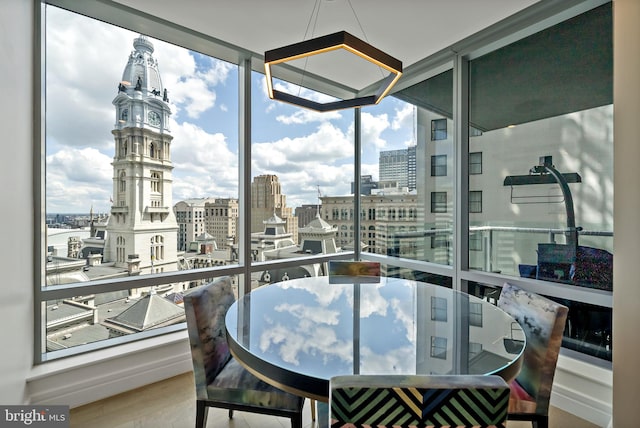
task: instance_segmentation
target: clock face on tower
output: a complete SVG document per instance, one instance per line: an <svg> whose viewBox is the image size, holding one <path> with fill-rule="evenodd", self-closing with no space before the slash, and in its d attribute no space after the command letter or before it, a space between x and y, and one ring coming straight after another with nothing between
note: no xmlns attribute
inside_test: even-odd
<svg viewBox="0 0 640 428"><path fill-rule="evenodd" d="M160 126L161 122L161 119L159 114L155 111L149 111L148 116L148 122L153 126Z"/></svg>

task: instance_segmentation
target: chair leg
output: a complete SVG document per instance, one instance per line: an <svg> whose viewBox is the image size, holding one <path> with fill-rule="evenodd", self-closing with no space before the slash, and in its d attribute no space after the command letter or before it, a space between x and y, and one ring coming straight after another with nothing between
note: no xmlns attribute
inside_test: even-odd
<svg viewBox="0 0 640 428"><path fill-rule="evenodd" d="M229 419L232 419L233 417L233 409L229 409L228 414Z"/></svg>
<svg viewBox="0 0 640 428"><path fill-rule="evenodd" d="M195 428L204 428L207 422L208 408L205 403L205 402L201 400L197 400L196 407L196 419Z"/></svg>
<svg viewBox="0 0 640 428"><path fill-rule="evenodd" d="M316 404L315 400L310 400L311 413L312 421L316 422Z"/></svg>
<svg viewBox="0 0 640 428"><path fill-rule="evenodd" d="M548 423L548 416L544 415L546 416L539 416L536 418L532 420L532 427L535 428L548 428L549 424Z"/></svg>

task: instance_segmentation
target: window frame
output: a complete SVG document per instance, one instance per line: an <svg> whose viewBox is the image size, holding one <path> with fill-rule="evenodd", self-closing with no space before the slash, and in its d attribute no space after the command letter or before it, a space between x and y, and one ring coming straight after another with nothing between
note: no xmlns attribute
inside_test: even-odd
<svg viewBox="0 0 640 428"><path fill-rule="evenodd" d="M431 296L431 320L434 321L447 322L448 316L448 303L447 299L443 297Z"/></svg>
<svg viewBox="0 0 640 428"><path fill-rule="evenodd" d="M440 119L435 119L431 120L431 141L435 141L446 140L448 137L448 124L446 118L442 118Z"/></svg>
<svg viewBox="0 0 640 428"><path fill-rule="evenodd" d="M448 341L446 337L434 336L430 336L430 357L434 358L446 360L447 358L447 351Z"/></svg>
<svg viewBox="0 0 640 428"><path fill-rule="evenodd" d="M469 175L478 175L482 174L483 161L482 152L480 151L478 152L473 152L469 153ZM479 158L479 162L478 159L476 159Z"/></svg>
<svg viewBox="0 0 640 428"><path fill-rule="evenodd" d="M43 45L44 7L37 7L49 4L170 42L184 46L238 65L238 73L242 76L250 75L251 70L262 71L258 66L253 67L252 63L261 64L260 56L245 52L241 54L224 43L186 28L113 4L105 4L92 0L81 2L70 0L36 0L36 35L34 45L34 189L34 205L36 214L34 218L34 233L38 236L34 248L34 315L34 364L40 364L55 359L145 339L151 335L143 335L133 338L125 336L99 345L88 345L71 352L43 353L40 344L45 336L41 305L48 300L60 299L81 294L90 285L95 293L149 286L188 279L200 279L223 275L249 276L252 272L266 269L262 266L251 262L250 248L244 247L237 265L217 267L185 273L170 272L135 278L120 278L104 282L67 286L43 287L45 276L45 242L42 232L44 224L44 186L43 133L45 117L43 87ZM453 242L456 251L452 267L436 265L428 262L367 254L361 258L452 277L454 290L466 290L468 282L474 281L499 286L507 279L548 296L566 298L566 291L555 283L508 277L471 270L460 255L468 250L469 235L468 220L468 195L461 184L475 173L470 172L468 144L469 140L468 106L463 102L466 92L462 89L454 95L453 144L455 148L453 160L457 186L452 208L456 213ZM567 19L566 10L561 11L555 6L537 5L529 12L521 15L517 25L513 27L513 20L507 19L502 23L486 31L455 44L447 55L454 65L454 86L464 89L468 79L468 61L482 52L512 43L514 34L521 38L539 31L540 25L549 26ZM249 78L239 78L239 117L241 132L239 145L241 181L250 178L250 143L250 114L251 86ZM571 300L612 308L612 294L586 289L572 290ZM321 262L336 258L360 257L359 251L335 256L315 256L270 264L291 266L307 262ZM406 73L405 78L425 78L436 72L443 58L428 58L416 74ZM241 186L239 190L240 224L250 219L250 192ZM585 5L571 9L570 14L576 15L592 7ZM185 329L184 325L166 329L161 334ZM594 361L591 357L569 352L581 360ZM356 151L361 149L359 134L355 139ZM461 176L459 171L468 170L467 176ZM310 86L319 83L310 78ZM240 291L243 295L246 291L242 284ZM244 236L244 245L250 237ZM239 235L244 231L240 225Z"/></svg>
<svg viewBox="0 0 640 428"><path fill-rule="evenodd" d="M445 153L440 155L431 155L431 177L443 176L447 176L447 165L448 157Z"/></svg>
<svg viewBox="0 0 640 428"><path fill-rule="evenodd" d="M469 191L469 213L483 213L483 193L480 189L480 191Z"/></svg>
<svg viewBox="0 0 640 428"><path fill-rule="evenodd" d="M431 213L448 213L448 208L447 206L448 202L448 196L446 191L431 191ZM440 200L436 200L439 198Z"/></svg>

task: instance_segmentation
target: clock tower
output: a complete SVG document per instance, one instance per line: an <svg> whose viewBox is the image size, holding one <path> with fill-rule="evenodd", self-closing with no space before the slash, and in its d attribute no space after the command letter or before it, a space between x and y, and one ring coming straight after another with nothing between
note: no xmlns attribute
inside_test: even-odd
<svg viewBox="0 0 640 428"><path fill-rule="evenodd" d="M112 133L114 137L115 151L113 162L113 198L110 217L107 226L107 239L104 256L107 261L115 262L118 267L127 267L128 261L138 260L140 273L154 273L177 270L177 234L178 226L173 212L171 144L173 138L170 132L169 120L171 113L167 91L162 84L157 61L153 56L154 46L146 37L141 35L135 40L121 79L117 86L117 94L113 101L115 108L115 124Z"/></svg>

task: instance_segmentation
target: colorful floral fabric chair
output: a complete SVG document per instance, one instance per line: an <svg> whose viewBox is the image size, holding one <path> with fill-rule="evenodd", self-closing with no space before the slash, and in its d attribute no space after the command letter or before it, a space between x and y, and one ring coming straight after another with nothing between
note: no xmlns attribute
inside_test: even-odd
<svg viewBox="0 0 640 428"><path fill-rule="evenodd" d="M457 428L461 427L488 428L505 428L506 424L510 390L506 382L501 377L480 375L458 376L439 375L435 376L371 375L350 375L333 377L330 381L330 428L351 427L398 428L421 427L438 427Z"/></svg>
<svg viewBox="0 0 640 428"><path fill-rule="evenodd" d="M551 391L557 362L568 312L567 307L537 294L529 292L509 283L504 283L498 302L498 306L517 320L525 332L526 344L522 368L516 379L511 382L511 397L509 407L509 420L531 421L534 428L548 428L548 411Z"/></svg>
<svg viewBox="0 0 640 428"><path fill-rule="evenodd" d="M213 282L194 289L185 295L184 302L188 332L191 348L196 390L196 428L203 428L206 424L208 406L229 409L229 418L233 417L233 410L246 411L287 417L291 419L291 428L301 428L304 398L280 390L259 379L242 367L231 355L227 344L224 321L227 310L236 301L230 278L224 277Z"/></svg>

